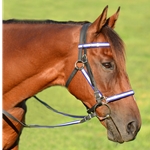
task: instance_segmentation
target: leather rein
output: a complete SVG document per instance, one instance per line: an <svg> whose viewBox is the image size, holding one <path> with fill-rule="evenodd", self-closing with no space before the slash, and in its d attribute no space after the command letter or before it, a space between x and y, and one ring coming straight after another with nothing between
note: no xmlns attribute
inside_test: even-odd
<svg viewBox="0 0 150 150"><path fill-rule="evenodd" d="M38 98L37 96L33 96L34 98L46 107L54 112L68 117L82 119L56 125L48 126L50 125L35 125L37 124L28 125L23 122L22 122L13 116L9 113L7 111L3 110L3 115L8 119L10 118L15 121L22 125L23 127L34 128L51 128L67 126L83 123L89 120L94 117L100 118L99 119L100 121L104 120L110 117L111 113L111 110L108 104L110 102L122 99L123 98L134 95L134 91L132 90L115 95L106 98L105 96L102 95L102 94L98 89L95 82L90 65L87 58L87 48L107 47L111 46L108 44L110 43L93 43L85 44L86 42L86 33L90 24L91 23L87 23L82 26L80 34L80 42L78 46L79 51L78 55L78 59L75 63L75 67L73 71L68 79L66 83L66 87L68 87L70 83L78 71L81 71L87 81L90 85L94 92L95 97L96 101L96 104L92 107L87 110L88 115L86 116L81 116L64 113L57 110L53 108L49 105L43 101ZM96 109L102 105L107 107L109 111L109 112L106 116L102 117L98 116L96 113ZM86 70L84 69L85 67L86 69Z"/></svg>

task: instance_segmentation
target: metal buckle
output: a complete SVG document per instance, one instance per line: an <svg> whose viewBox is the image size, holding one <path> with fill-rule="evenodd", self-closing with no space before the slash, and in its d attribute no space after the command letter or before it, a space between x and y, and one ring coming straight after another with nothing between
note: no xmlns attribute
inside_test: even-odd
<svg viewBox="0 0 150 150"><path fill-rule="evenodd" d="M79 60L75 62L75 68L78 70L82 70L84 67L85 66L83 61Z"/></svg>

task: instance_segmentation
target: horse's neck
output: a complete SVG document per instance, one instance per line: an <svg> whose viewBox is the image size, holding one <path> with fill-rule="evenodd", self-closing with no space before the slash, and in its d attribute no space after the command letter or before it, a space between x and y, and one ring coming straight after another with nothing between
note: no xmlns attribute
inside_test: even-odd
<svg viewBox="0 0 150 150"><path fill-rule="evenodd" d="M18 103L23 97L25 99L50 86L55 85L65 85L65 83L73 69L75 61L77 60L78 52L77 46L79 38L80 26L66 25L57 25L53 24L45 25L36 25L34 26L25 24L20 27L18 25L18 29L15 33L10 27L6 26L4 28L4 39L3 37L4 43L3 48L4 50L3 55L4 53L3 63L4 67L3 76L5 81L3 86L4 88L4 100L5 98L9 101L13 101L12 96L14 99L18 99ZM17 29L17 27L12 27L15 28Z"/></svg>
<svg viewBox="0 0 150 150"><path fill-rule="evenodd" d="M41 39L39 43L39 47L41 47L41 49L37 51L40 58L38 58L43 60L38 61L44 65L41 66L40 64L42 74L51 74L51 76L54 75L53 79L51 79L50 86L53 85L65 85L65 83L70 73L74 67L74 64L77 59L78 53L78 48L77 48L79 40L80 26L66 25L59 24L53 25L55 24L51 24L47 25L47 31L46 31L44 36L43 39ZM36 52L36 48L35 46L35 50Z"/></svg>

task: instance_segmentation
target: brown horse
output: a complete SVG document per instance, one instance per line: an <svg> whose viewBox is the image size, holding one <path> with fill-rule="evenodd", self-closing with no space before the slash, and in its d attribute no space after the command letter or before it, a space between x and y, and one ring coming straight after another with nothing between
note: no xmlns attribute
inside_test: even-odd
<svg viewBox="0 0 150 150"><path fill-rule="evenodd" d="M39 92L51 86L56 85L66 86L65 85L73 69L78 56L78 49L81 27L87 22L59 22L47 20L48 21L29 21L10 20L4 21L3 28L3 105L3 109L24 123L26 110L25 101ZM105 42L109 43L111 47L102 47L92 48L87 51L87 55L88 61L91 66L93 77L102 94L108 97L112 95L127 91L131 89L129 81L125 68L124 44L120 38L113 29L114 29L116 21L118 17L120 8L116 13L107 19L107 15L108 5L96 20L88 26L86 34L86 43ZM121 143L135 139L141 125L141 120L139 111L137 105L133 96L129 96L118 101L115 101L108 103L111 113L111 118L107 118L102 120L98 117L102 124L107 128L108 134L108 138L113 141ZM93 89L89 85L82 75L82 74L79 70L72 79L67 87L71 94L72 94L78 99L82 101L88 108L92 108L97 103L93 93ZM6 115L3 115L3 149L18 149L19 136L20 136L23 126ZM108 108L103 106L96 108L96 114L99 116L103 116L108 113ZM79 61L78 67L83 64Z"/></svg>

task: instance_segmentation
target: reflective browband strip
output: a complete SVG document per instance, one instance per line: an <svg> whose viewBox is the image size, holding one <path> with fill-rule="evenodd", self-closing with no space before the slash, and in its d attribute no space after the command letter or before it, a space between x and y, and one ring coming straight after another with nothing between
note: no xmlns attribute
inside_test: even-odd
<svg viewBox="0 0 150 150"><path fill-rule="evenodd" d="M110 46L110 44L106 42L97 42L99 43L95 43L83 44L79 44L78 47L79 49L84 48L93 48L102 47L106 47Z"/></svg>

